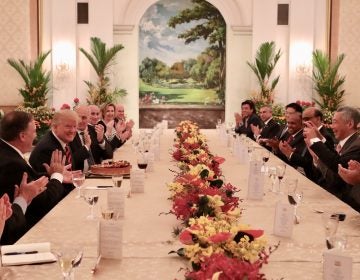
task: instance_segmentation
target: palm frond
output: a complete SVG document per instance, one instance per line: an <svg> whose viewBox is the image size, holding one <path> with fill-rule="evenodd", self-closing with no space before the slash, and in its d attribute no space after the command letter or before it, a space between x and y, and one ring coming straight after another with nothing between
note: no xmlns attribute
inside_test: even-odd
<svg viewBox="0 0 360 280"><path fill-rule="evenodd" d="M274 41L271 42L266 42L260 45L259 49L257 50L254 63L247 62L247 63L255 74L258 80L259 85L261 90L260 94L262 99L268 99L274 90L279 81L279 76L272 81L269 80L275 67L281 56L281 52L280 48L276 53L275 50L276 47ZM270 83L272 85L269 87Z"/></svg>

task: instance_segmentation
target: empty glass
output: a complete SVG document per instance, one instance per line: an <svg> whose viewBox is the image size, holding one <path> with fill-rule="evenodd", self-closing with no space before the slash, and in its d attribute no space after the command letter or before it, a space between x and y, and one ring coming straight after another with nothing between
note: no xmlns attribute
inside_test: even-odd
<svg viewBox="0 0 360 280"><path fill-rule="evenodd" d="M333 248L332 242L333 238L336 234L338 228L339 222L339 215L338 215L333 212L324 212L322 215L322 219L325 231L325 240L327 248L329 249Z"/></svg>
<svg viewBox="0 0 360 280"><path fill-rule="evenodd" d="M90 205L90 213L87 217L87 219L92 220L96 218L94 214L94 206L97 204L99 196L98 195L98 194L93 193L93 192L89 190L87 191L86 191L83 197L86 202Z"/></svg>
<svg viewBox="0 0 360 280"><path fill-rule="evenodd" d="M73 269L80 265L83 255L83 253L81 249L75 246L69 246L71 245L67 246L62 246L59 250L54 252L54 253L57 258L61 271L64 280L69 280L74 279L73 274Z"/></svg>
<svg viewBox="0 0 360 280"><path fill-rule="evenodd" d="M302 200L303 196L303 193L301 189L298 185L298 180L296 179L287 179L286 182L287 187L288 191L288 200L291 205L294 205L295 212L294 210L295 225L296 223L297 225L300 221L300 219L298 215L297 214L297 208Z"/></svg>

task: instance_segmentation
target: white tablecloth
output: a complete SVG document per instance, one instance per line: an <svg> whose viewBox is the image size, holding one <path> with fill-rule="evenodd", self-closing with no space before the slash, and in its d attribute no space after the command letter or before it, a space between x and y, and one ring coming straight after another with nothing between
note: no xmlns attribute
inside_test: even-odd
<svg viewBox="0 0 360 280"><path fill-rule="evenodd" d="M75 277L81 279L183 279L184 272L178 269L187 267L188 263L174 255L168 255L169 251L178 249L182 245L172 237L172 229L181 225L173 215L159 214L168 212L171 208L171 202L167 200L169 193L165 183L173 181L174 175L169 169L175 169L175 162L171 159L169 150L173 142L174 134L172 130L167 130L161 138L160 161L156 162L154 172L146 174L145 194L134 194L125 201L125 217L123 221L123 259L119 261L102 259L97 273L93 275L89 272L96 261L97 251L97 221L90 221L85 218L89 212L89 206L81 199L75 199L76 191L72 192L22 238L18 243L37 242L50 242L55 250L63 244L75 244L83 247L84 257L80 267L76 268ZM324 232L320 214L315 214L314 209L341 211L347 214L346 220L340 224L339 230L348 236L348 253L354 258L353 279L360 279L360 216L345 204L326 192L293 169L288 166L285 177L298 177L300 186L304 189L304 199L298 210L301 220L300 224L295 226L292 238L280 238L272 234L274 217L274 206L277 200L287 197L265 191L264 201L249 201L245 199L241 205L243 209L242 221L255 227L264 229L270 245L282 241L279 249L270 256L270 263L263 268L268 279L322 279L322 253L325 249ZM213 153L227 158L222 167L226 180L241 188L240 197L246 199L248 172L248 165L240 165L229 149L219 139L215 130L204 130L209 140L210 149ZM57 263L51 264L11 267L12 275L9 279L62 279ZM116 152L116 159L127 159L135 166L135 157L131 144L127 143ZM86 179L85 186L107 185L112 184L111 179ZM99 215L100 206L106 202L106 190L95 190L101 195L95 212ZM273 155L267 165L275 165L278 160ZM122 188L129 188L128 180Z"/></svg>

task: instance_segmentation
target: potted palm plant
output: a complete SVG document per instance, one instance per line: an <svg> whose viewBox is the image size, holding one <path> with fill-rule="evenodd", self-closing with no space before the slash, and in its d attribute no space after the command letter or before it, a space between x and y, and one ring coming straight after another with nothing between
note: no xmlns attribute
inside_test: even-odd
<svg viewBox="0 0 360 280"><path fill-rule="evenodd" d="M53 110L48 107L46 103L47 101L47 95L51 87L49 87L51 71L47 71L43 69L43 63L50 53L50 51L39 55L34 62L26 63L22 60L8 59L7 61L11 67L13 67L21 77L24 82L24 87L20 88L19 91L23 98L23 104L18 107L17 110L25 111L33 115L37 125L37 134L38 140L49 128L53 114Z"/></svg>
<svg viewBox="0 0 360 280"><path fill-rule="evenodd" d="M343 97L345 93L345 91L342 87L345 81L345 76L340 76L338 73L339 68L345 57L345 54L340 54L332 64L328 56L319 50L315 50L312 55L313 65L313 70L312 77L314 84L314 88L318 95L318 98L314 98L314 100L320 107L324 112L328 111L332 113L336 111L343 101Z"/></svg>
<svg viewBox="0 0 360 280"><path fill-rule="evenodd" d="M275 88L278 83L280 76L278 76L271 80L271 76L276 65L281 56L281 50L275 50L276 47L274 41L270 42L266 42L260 45L259 49L257 50L255 60L253 63L247 62L248 65L255 74L257 78L258 82L260 86L260 99L262 103L266 103L270 104L273 103L273 93Z"/></svg>
<svg viewBox="0 0 360 280"><path fill-rule="evenodd" d="M108 49L106 48L106 44L96 37L91 37L91 54L81 47L80 50L85 56L89 61L96 73L98 77L96 85L89 81L84 81L88 87L88 94L87 102L90 104L102 105L102 104L115 101L117 97L124 96L127 92L123 89L116 88L110 91L110 84L109 71L110 67L114 62L117 53L124 48L121 44L114 45L114 46Z"/></svg>

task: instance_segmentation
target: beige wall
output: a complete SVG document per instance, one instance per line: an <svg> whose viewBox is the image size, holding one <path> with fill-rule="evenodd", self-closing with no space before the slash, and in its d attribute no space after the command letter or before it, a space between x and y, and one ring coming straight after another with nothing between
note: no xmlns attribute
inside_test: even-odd
<svg viewBox="0 0 360 280"><path fill-rule="evenodd" d="M360 73L360 0L342 0L340 3L339 28L339 36L338 53L344 53L346 56L339 72L343 75L346 75L345 88L346 91L345 96L345 103L360 107L360 101L359 97L360 91L359 77Z"/></svg>
<svg viewBox="0 0 360 280"><path fill-rule="evenodd" d="M17 89L21 86L21 79L14 69L11 68L6 61L8 58L23 59L26 61L30 58L30 21L29 0L0 0L0 7L1 14L0 19L0 96L0 105L2 106L19 104L22 100L22 98Z"/></svg>

